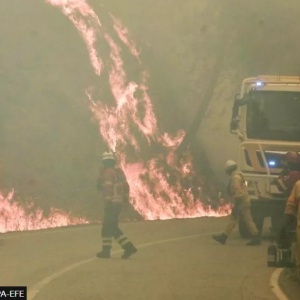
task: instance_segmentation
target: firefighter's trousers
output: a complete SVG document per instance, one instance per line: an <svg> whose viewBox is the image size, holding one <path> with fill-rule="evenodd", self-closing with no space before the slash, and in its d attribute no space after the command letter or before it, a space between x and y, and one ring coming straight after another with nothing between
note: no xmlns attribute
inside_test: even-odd
<svg viewBox="0 0 300 300"><path fill-rule="evenodd" d="M121 212L123 207L123 203L114 203L108 202L105 204L104 211L104 218L102 228L102 239L103 249L110 250L112 245L112 238L114 238L124 250L130 243L132 245L129 239L127 238L119 227L118 222L118 218Z"/></svg>
<svg viewBox="0 0 300 300"><path fill-rule="evenodd" d="M300 228L299 219L298 222L296 236L297 234L296 238L297 238L296 244L295 255L296 262L295 260L296 264L296 270L299 281L300 279Z"/></svg>
<svg viewBox="0 0 300 300"><path fill-rule="evenodd" d="M232 231L238 222L239 218L243 218L245 223L249 230L252 236L254 236L258 235L258 231L256 226L254 222L253 221L251 214L251 207L250 202L236 202L233 207L232 212L230 216L229 222L225 229L223 233L228 236L229 236Z"/></svg>

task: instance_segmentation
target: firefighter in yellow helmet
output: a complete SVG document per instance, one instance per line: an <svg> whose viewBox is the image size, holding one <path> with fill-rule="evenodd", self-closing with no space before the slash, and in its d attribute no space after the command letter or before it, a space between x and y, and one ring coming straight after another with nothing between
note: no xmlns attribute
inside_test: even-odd
<svg viewBox="0 0 300 300"><path fill-rule="evenodd" d="M222 244L225 244L228 237L238 222L240 217L244 218L244 220L249 230L252 235L252 240L246 245L252 246L261 244L261 240L256 226L252 219L250 207L251 207L251 203L248 194L246 183L242 174L237 171L237 163L232 160L228 160L225 165L226 173L230 176L230 180L228 186L228 193L234 205L232 211L229 222L222 234L217 235L213 235L213 239L217 241Z"/></svg>
<svg viewBox="0 0 300 300"><path fill-rule="evenodd" d="M116 167L116 158L113 152L104 152L102 158L103 168L98 179L98 190L101 192L104 203L104 218L102 226L102 251L96 255L99 258L110 258L110 254L112 243L112 238L114 238L125 251L122 257L124 259L128 258L137 251L131 241L127 238L119 227L118 222L118 218L124 204L129 202L129 187L124 173L121 168Z"/></svg>

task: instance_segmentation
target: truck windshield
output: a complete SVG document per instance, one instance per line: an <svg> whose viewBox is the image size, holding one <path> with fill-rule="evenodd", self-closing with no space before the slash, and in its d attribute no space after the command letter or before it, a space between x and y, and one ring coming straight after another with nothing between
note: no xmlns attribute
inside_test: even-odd
<svg viewBox="0 0 300 300"><path fill-rule="evenodd" d="M277 140L284 141L300 141L300 92L274 91L255 91L250 94L250 100L247 106L247 134L248 138L255 139Z"/></svg>

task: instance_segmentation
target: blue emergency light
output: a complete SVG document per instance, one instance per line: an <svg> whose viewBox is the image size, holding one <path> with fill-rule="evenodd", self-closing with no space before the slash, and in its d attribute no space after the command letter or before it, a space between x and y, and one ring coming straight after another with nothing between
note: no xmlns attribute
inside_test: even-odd
<svg viewBox="0 0 300 300"><path fill-rule="evenodd" d="M262 81L256 81L255 86L258 87L262 87L264 85Z"/></svg>
<svg viewBox="0 0 300 300"><path fill-rule="evenodd" d="M272 160L268 162L268 165L272 167L276 166L276 161Z"/></svg>

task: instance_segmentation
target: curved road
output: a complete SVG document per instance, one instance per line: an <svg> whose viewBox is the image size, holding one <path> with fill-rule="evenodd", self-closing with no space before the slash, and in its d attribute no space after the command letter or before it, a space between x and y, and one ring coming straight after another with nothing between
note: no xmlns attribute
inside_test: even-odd
<svg viewBox="0 0 300 300"><path fill-rule="evenodd" d="M226 218L199 218L184 220L156 221L121 224L124 230L140 248L138 253L129 260L121 260L118 246L114 244L115 252L111 260L104 260L93 258L100 247L100 226L92 226L58 229L35 232L5 234L4 245L0 248L1 254L0 260L1 264L0 281L2 285L26 285L29 289L29 300L65 300L104 299L115 300L119 299L130 300L172 300L192 299L215 300L276 300L269 284L270 276L274 270L266 268L266 249L269 243L265 240L261 247L245 247L245 241L239 239L238 234L234 233L226 246L219 245L211 239L211 233L220 231L226 223Z"/></svg>

